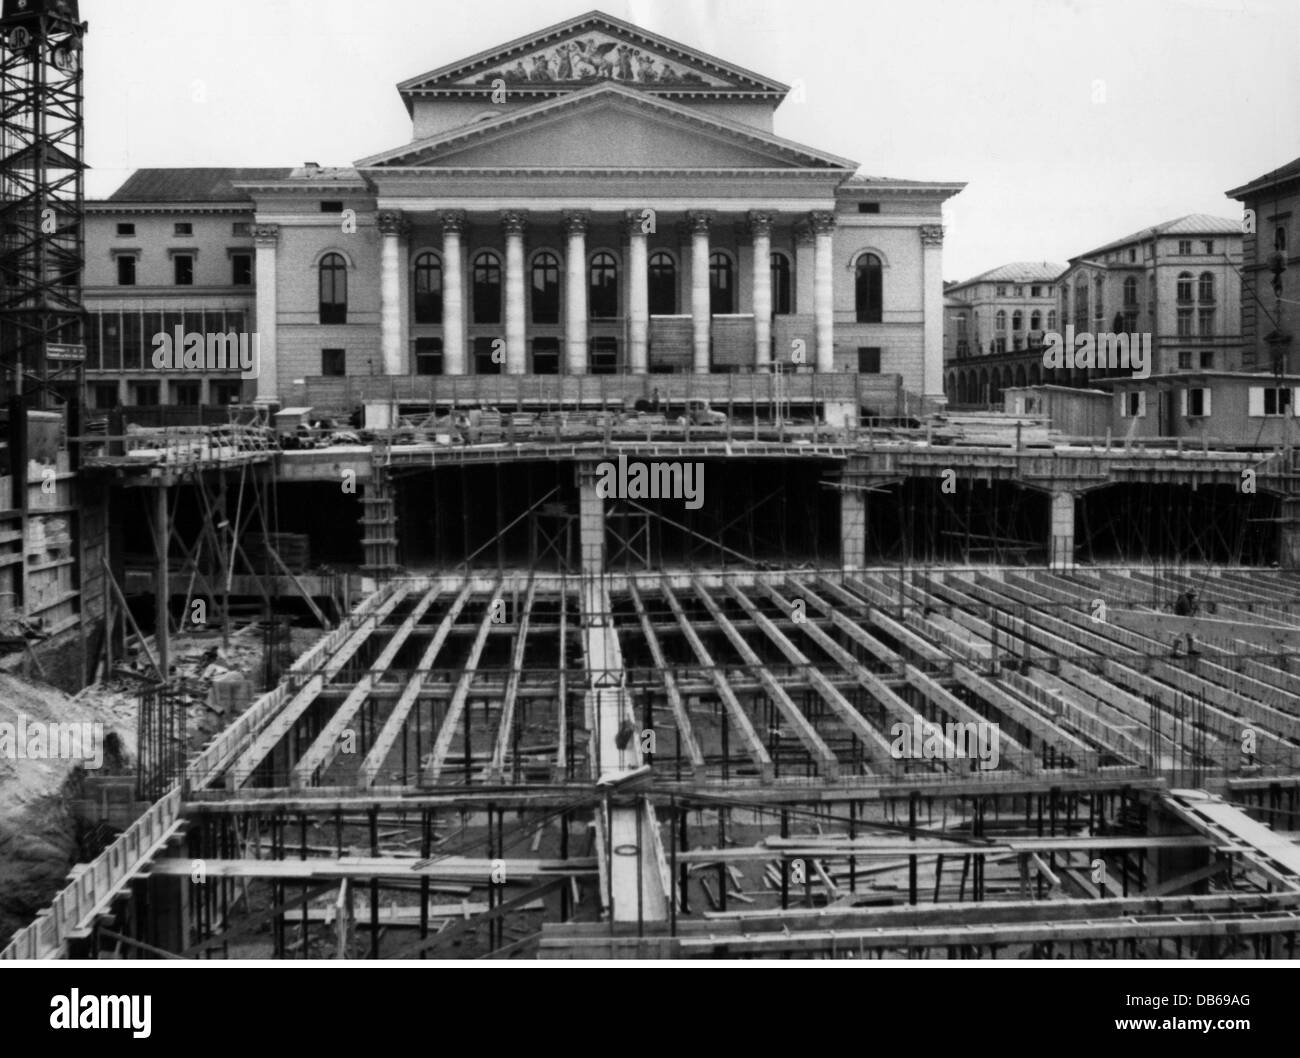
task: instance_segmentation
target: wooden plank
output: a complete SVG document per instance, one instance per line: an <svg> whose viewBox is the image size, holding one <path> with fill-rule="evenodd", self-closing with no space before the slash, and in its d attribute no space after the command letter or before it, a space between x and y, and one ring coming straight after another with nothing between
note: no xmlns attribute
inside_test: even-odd
<svg viewBox="0 0 1300 1058"><path fill-rule="evenodd" d="M514 725L514 714L526 648L532 606L536 588L535 580L530 576L511 658L511 670L507 680L496 742L491 760L487 767L487 781L495 783L502 781L506 754L510 751Z"/></svg>
<svg viewBox="0 0 1300 1058"><path fill-rule="evenodd" d="M702 781L706 776L706 766L703 753L695 736L689 716L674 676L664 654L635 581L629 580L629 588L642 630L658 675L663 683L679 737L695 778Z"/></svg>

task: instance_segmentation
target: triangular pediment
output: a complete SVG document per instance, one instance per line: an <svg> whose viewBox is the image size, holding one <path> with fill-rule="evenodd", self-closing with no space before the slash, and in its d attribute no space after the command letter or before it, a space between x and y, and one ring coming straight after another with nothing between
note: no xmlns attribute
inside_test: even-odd
<svg viewBox="0 0 1300 1058"><path fill-rule="evenodd" d="M770 133L610 82L472 124L356 162L358 168L446 167L516 169L547 168L638 169L784 169L853 170L857 163L785 140Z"/></svg>
<svg viewBox="0 0 1300 1058"><path fill-rule="evenodd" d="M655 94L683 96L702 95L753 95L780 99L789 87L602 13L592 12L403 82L397 87L410 105L412 97L484 95L503 89L545 98L601 83L617 83Z"/></svg>

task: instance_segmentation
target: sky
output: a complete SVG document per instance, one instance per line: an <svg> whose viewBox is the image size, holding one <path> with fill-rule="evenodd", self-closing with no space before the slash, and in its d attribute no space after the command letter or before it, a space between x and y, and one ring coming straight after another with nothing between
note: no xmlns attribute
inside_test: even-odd
<svg viewBox="0 0 1300 1058"><path fill-rule="evenodd" d="M775 115L778 135L856 160L868 174L968 184L945 208L944 278L958 281L1008 261L1064 261L1117 237L1191 212L1238 218L1242 206L1223 193L1300 156L1300 0L604 0L602 11L803 90L803 102L785 102ZM81 16L90 25L85 51L87 195L104 198L136 167L342 165L409 141L412 131L395 83L585 12L594 0L221 0L81 0Z"/></svg>

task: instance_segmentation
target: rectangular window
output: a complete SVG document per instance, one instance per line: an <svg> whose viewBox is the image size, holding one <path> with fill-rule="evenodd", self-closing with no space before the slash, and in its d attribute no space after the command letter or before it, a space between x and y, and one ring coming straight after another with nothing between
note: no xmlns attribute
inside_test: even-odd
<svg viewBox="0 0 1300 1058"><path fill-rule="evenodd" d="M242 383L237 380L224 380L218 381L214 380L210 384L211 401L214 405L223 406L240 403L242 396Z"/></svg>
<svg viewBox="0 0 1300 1058"><path fill-rule="evenodd" d="M250 222L232 222L231 233L233 237L249 237L251 234L251 226Z"/></svg>
<svg viewBox="0 0 1300 1058"><path fill-rule="evenodd" d="M1136 261L1136 250L1131 248L1128 251L1128 260L1131 264Z"/></svg>
<svg viewBox="0 0 1300 1058"><path fill-rule="evenodd" d="M136 258L132 255L125 254L117 256L116 260L117 268L117 286L136 286Z"/></svg>
<svg viewBox="0 0 1300 1058"><path fill-rule="evenodd" d="M128 370L141 369L146 365L143 353L143 339L141 315L138 310L124 310L122 314L122 339L123 367ZM150 354L152 354L152 342L150 342Z"/></svg>
<svg viewBox="0 0 1300 1058"><path fill-rule="evenodd" d="M232 286L252 286L252 254L231 254L232 280Z"/></svg>
<svg viewBox="0 0 1300 1058"><path fill-rule="evenodd" d="M326 213L341 214L344 209L344 205L342 201L322 201L320 204L320 213Z"/></svg>
<svg viewBox="0 0 1300 1058"><path fill-rule="evenodd" d="M1042 289L1040 285L1031 285L1031 296L1036 298L1041 296L1041 289Z"/></svg>
<svg viewBox="0 0 1300 1058"><path fill-rule="evenodd" d="M328 377L340 377L346 375L346 355L344 349L323 349L321 353L321 375Z"/></svg>
<svg viewBox="0 0 1300 1058"><path fill-rule="evenodd" d="M173 383L173 403L180 406L197 407L200 403L201 384L197 381L183 381Z"/></svg>
<svg viewBox="0 0 1300 1058"><path fill-rule="evenodd" d="M1192 240L1178 240L1178 255L1192 255Z"/></svg>
<svg viewBox="0 0 1300 1058"><path fill-rule="evenodd" d="M1198 335L1205 337L1213 336L1215 332L1214 322L1215 314L1214 309L1203 309L1198 310Z"/></svg>
<svg viewBox="0 0 1300 1058"><path fill-rule="evenodd" d="M415 374L420 375L441 375L443 371L443 342L441 338L434 337L416 338L415 347Z"/></svg>
<svg viewBox="0 0 1300 1058"><path fill-rule="evenodd" d="M617 339L610 337L597 337L590 340L589 351L589 373L595 375L609 375L618 373L618 352Z"/></svg>
<svg viewBox="0 0 1300 1058"><path fill-rule="evenodd" d="M858 347L858 373L863 374L879 374L881 370L881 347Z"/></svg>
<svg viewBox="0 0 1300 1058"><path fill-rule="evenodd" d="M493 375L502 373L502 364L493 358L494 343L499 340L495 338L482 336L473 338L473 348L475 367L475 373L481 375Z"/></svg>
<svg viewBox="0 0 1300 1058"><path fill-rule="evenodd" d="M1141 391L1131 391L1121 394L1121 416L1137 418L1145 417L1146 410L1145 401L1145 393Z"/></svg>
<svg viewBox="0 0 1300 1058"><path fill-rule="evenodd" d="M1205 240L1203 243L1203 252L1206 254L1214 254L1214 242L1211 240Z"/></svg>
<svg viewBox="0 0 1300 1058"><path fill-rule="evenodd" d="M1179 309L1177 312L1177 335L1181 337L1188 337L1192 335L1192 309Z"/></svg>
<svg viewBox="0 0 1300 1058"><path fill-rule="evenodd" d="M1003 285L996 286L996 297L1005 297L1007 288Z"/></svg>
<svg viewBox="0 0 1300 1058"><path fill-rule="evenodd" d="M173 231L175 236L191 236L193 233L193 224L190 222L175 222Z"/></svg>
<svg viewBox="0 0 1300 1058"><path fill-rule="evenodd" d="M136 224L128 222L123 222L116 225L116 233L118 237L133 236L136 234Z"/></svg>
<svg viewBox="0 0 1300 1058"><path fill-rule="evenodd" d="M1193 354L1189 351L1180 351L1178 354L1178 368L1181 370L1190 370L1193 366Z"/></svg>
<svg viewBox="0 0 1300 1058"><path fill-rule="evenodd" d="M99 383L94 385L93 392L94 407L98 410L109 410L119 406L119 386L115 383Z"/></svg>
<svg viewBox="0 0 1300 1058"><path fill-rule="evenodd" d="M860 202L858 205L858 212L861 214L880 214L880 204L876 202Z"/></svg>
<svg viewBox="0 0 1300 1058"><path fill-rule="evenodd" d="M160 405L160 387L158 382L134 382L130 384L132 406L140 407L153 407Z"/></svg>
<svg viewBox="0 0 1300 1058"><path fill-rule="evenodd" d="M556 338L535 338L532 343L532 369L534 374L555 375L559 373L560 350L560 340Z"/></svg>
<svg viewBox="0 0 1300 1058"><path fill-rule="evenodd" d="M1200 368L1203 370L1212 370L1214 367L1214 351L1202 351L1200 354Z"/></svg>
<svg viewBox="0 0 1300 1058"><path fill-rule="evenodd" d="M1020 284L1013 287L1013 295L1017 297L1023 296L1023 288Z"/></svg>
<svg viewBox="0 0 1300 1058"><path fill-rule="evenodd" d="M1207 388L1197 387L1183 390L1181 396L1181 412L1186 417L1204 417L1210 415L1211 401L1211 394Z"/></svg>
<svg viewBox="0 0 1300 1058"><path fill-rule="evenodd" d="M186 254L178 254L173 257L174 279L175 285L182 286L189 286L194 284L194 260L192 255Z"/></svg>
<svg viewBox="0 0 1300 1058"><path fill-rule="evenodd" d="M1248 395L1248 413L1250 417L1273 416L1285 415L1292 406L1292 391L1290 387L1250 387Z"/></svg>

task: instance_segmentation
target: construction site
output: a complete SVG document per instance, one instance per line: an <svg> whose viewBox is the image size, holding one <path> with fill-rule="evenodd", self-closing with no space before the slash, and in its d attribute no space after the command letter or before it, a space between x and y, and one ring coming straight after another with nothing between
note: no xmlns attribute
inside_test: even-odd
<svg viewBox="0 0 1300 1058"><path fill-rule="evenodd" d="M105 723L113 746L98 770L45 768L0 751L2 874L15 880L3 960L1295 959L1300 917L1300 449L1064 434L1033 415L965 413L887 373L835 370L828 352L802 370L308 376L293 400L234 403L220 420L161 425L85 407L77 288L82 200L79 64L6 48L0 76L22 79L29 112L4 118L4 474L0 478L0 704L13 713ZM19 16L6 2L6 30L80 49L74 3ZM66 138L32 113L66 115ZM51 202L62 222L51 233L39 221Z"/></svg>

